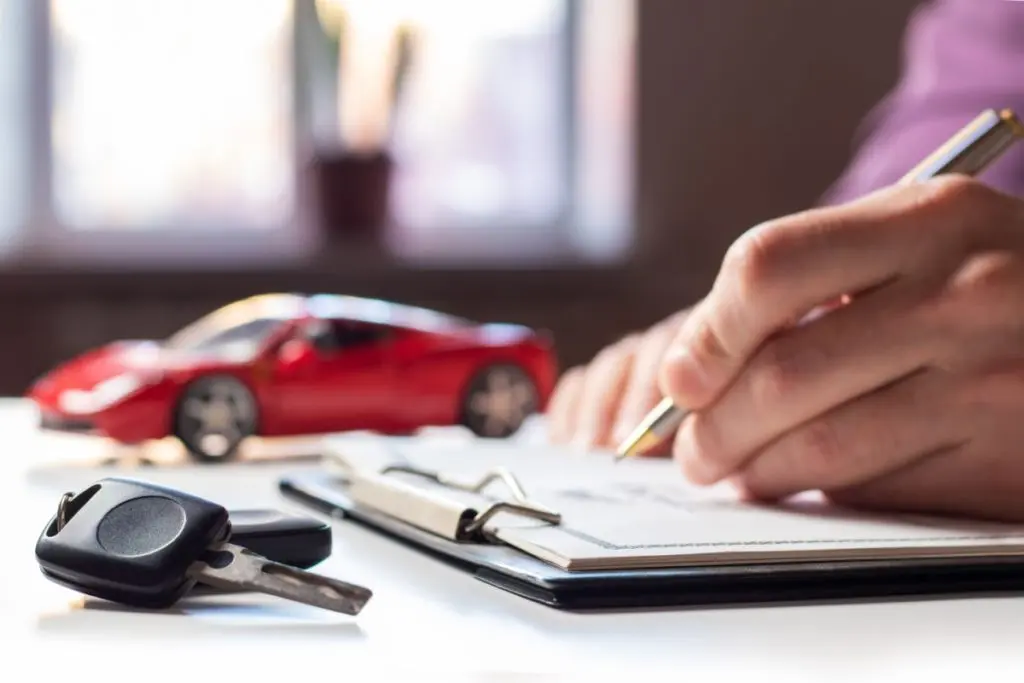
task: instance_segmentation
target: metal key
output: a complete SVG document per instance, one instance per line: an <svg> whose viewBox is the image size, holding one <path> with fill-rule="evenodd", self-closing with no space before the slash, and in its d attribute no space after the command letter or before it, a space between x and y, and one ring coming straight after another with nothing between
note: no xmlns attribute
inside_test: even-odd
<svg viewBox="0 0 1024 683"><path fill-rule="evenodd" d="M188 570L189 575L208 586L229 591L246 590L255 591L348 614L358 614L371 596L371 592L367 589L294 567L270 561L241 546L229 543L224 543L208 550Z"/></svg>
<svg viewBox="0 0 1024 683"><path fill-rule="evenodd" d="M44 529L36 544L36 557L46 578L90 596L132 606L157 609L171 607L198 582L234 591L243 590L256 591L345 614L357 615L373 595L367 588L271 561L230 542L231 526L228 510L218 504L180 491L132 479L112 478L100 480L76 495L62 498L57 512Z"/></svg>

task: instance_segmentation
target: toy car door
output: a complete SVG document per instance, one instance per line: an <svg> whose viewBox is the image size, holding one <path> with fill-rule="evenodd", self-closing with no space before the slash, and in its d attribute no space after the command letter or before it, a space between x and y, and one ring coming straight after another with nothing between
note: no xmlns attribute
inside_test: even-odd
<svg viewBox="0 0 1024 683"><path fill-rule="evenodd" d="M281 429L290 433L324 433L353 430L384 430L390 421L389 416L395 388L390 359L390 330L385 326L339 320L314 320L309 323L302 336L305 357L298 361L280 366L274 383L275 403L279 408Z"/></svg>

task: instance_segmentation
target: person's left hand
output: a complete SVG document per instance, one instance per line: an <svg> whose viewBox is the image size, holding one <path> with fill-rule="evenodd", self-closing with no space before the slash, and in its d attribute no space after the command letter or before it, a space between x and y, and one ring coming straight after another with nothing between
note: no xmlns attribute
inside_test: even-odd
<svg viewBox="0 0 1024 683"><path fill-rule="evenodd" d="M749 497L771 500L819 489L838 502L868 507L1024 520L1024 203L963 177L948 176L913 186L888 189L843 206L817 209L766 223L745 234L731 248L710 295L689 315L662 366L661 388L679 405L694 409L675 437L674 452L689 479L702 485L728 480ZM850 294L847 304L794 326L818 306Z"/></svg>

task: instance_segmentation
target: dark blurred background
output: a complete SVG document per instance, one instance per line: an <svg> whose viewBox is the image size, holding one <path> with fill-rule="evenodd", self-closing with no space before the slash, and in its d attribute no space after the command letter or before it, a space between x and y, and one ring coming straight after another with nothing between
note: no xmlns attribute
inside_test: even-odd
<svg viewBox="0 0 1024 683"><path fill-rule="evenodd" d="M707 289L731 240L758 221L813 205L847 163L859 122L899 76L900 38L913 0L502 0L0 0L0 393L19 394L35 376L72 354L116 338L161 338L219 305L251 294L275 291L335 292L387 298L481 319L524 323L553 331L563 367L585 361L604 345L698 299Z"/></svg>

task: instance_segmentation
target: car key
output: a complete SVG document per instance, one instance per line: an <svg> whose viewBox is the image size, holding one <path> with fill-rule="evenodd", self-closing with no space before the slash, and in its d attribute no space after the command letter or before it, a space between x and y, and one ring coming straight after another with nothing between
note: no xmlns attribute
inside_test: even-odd
<svg viewBox="0 0 1024 683"><path fill-rule="evenodd" d="M222 506L190 494L138 480L110 477L97 482L76 495L64 495L56 512L37 540L36 557L46 578L90 596L132 606L156 609L169 608L201 580L204 584L229 590L252 590L350 615L358 614L373 595L369 589L271 561L230 542L231 525L228 511Z"/></svg>
<svg viewBox="0 0 1024 683"><path fill-rule="evenodd" d="M333 538L330 524L316 519L272 509L229 509L229 520L231 527L231 543L273 562L308 570L331 556ZM205 594L227 592L222 589L209 585L200 579L193 590L193 594ZM236 587L231 592L241 590Z"/></svg>

